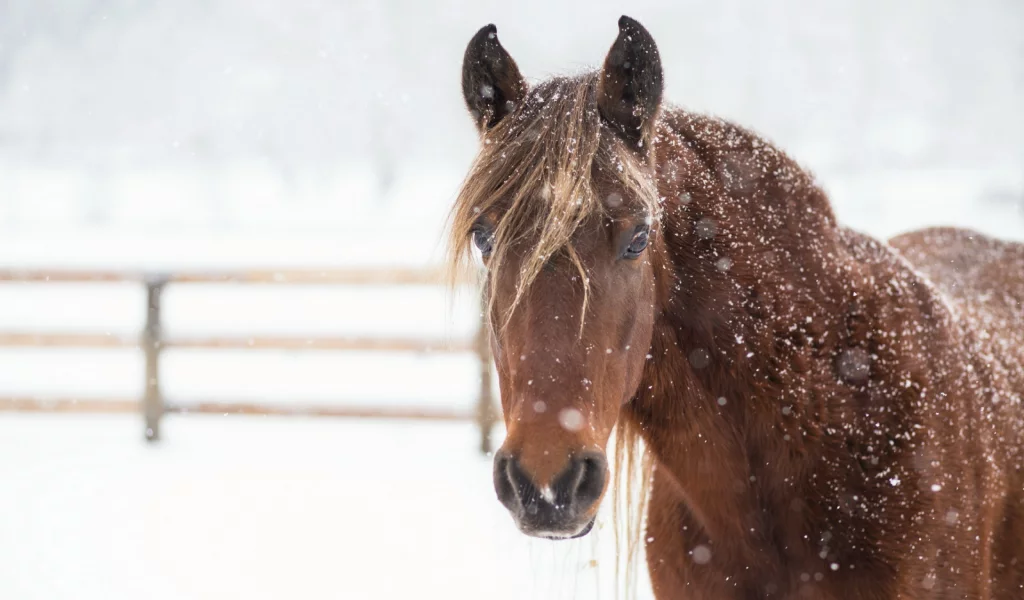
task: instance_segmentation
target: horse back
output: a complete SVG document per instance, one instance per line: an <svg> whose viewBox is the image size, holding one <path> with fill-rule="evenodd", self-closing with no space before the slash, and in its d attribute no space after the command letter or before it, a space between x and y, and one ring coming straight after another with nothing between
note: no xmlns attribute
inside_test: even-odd
<svg viewBox="0 0 1024 600"><path fill-rule="evenodd" d="M1017 484L1024 486L1024 244L997 240L972 231L953 228L931 228L897 236L889 242L919 273L929 280L950 306L963 342L961 359L970 372L978 398L992 405L1000 430L998 437L1008 456L1007 468L1016 474Z"/></svg>
<svg viewBox="0 0 1024 600"><path fill-rule="evenodd" d="M987 382L989 390L998 390L1002 398L992 398L993 403L1005 399L1019 407L1024 401L1024 244L1002 241L968 230L952 228L930 228L897 236L889 242L911 265L930 281L950 305L959 324L970 356L965 357L978 371L990 373L996 380Z"/></svg>
<svg viewBox="0 0 1024 600"><path fill-rule="evenodd" d="M890 240L890 245L897 249L913 266L927 276L932 282L955 306L988 321L976 323L997 338L1004 337L1016 347L1019 360L1024 349L1024 244L997 240L969 230L950 228L931 228L900 235Z"/></svg>

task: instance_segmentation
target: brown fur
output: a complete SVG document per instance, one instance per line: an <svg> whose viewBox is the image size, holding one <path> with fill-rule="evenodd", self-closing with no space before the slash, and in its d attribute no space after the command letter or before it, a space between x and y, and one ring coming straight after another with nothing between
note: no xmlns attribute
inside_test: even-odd
<svg viewBox="0 0 1024 600"><path fill-rule="evenodd" d="M590 202L557 252L547 250L541 266L524 282L542 224L569 203L545 197L537 182L483 197L476 190L460 195L454 236L468 236L467 214L506 231L502 270L487 274L493 315L508 325L495 331L495 352L508 437L502 451L518 457L537 487L550 481L580 449L605 449L613 425L641 434L654 462L645 538L649 570L658 599L801 598L830 599L1010 599L1024 597L1024 248L956 229L927 230L898 237L889 245L838 226L822 189L787 156L750 132L717 119L663 107L637 126L640 141L600 122L592 140L549 139L550 145L583 144L622 153L656 186L661 211L650 212L643 185L626 186L602 163L591 163L587 187L597 199L620 195L624 203ZM611 118L596 74L544 83L544 96L560 90L582 104L578 113L594 120ZM617 240L645 217L654 219L651 245L639 261L616 259ZM529 137L512 136L487 152L505 153L510 169L533 169L539 156ZM505 117L529 125L541 118L539 109L521 101ZM492 171L473 171L466 190L496 189ZM585 427L567 429L559 418L566 408L583 414ZM533 205L535 222L510 209L513 197ZM621 23L620 40L647 39Z"/></svg>
<svg viewBox="0 0 1024 600"><path fill-rule="evenodd" d="M1024 247L958 231L912 234L893 241L906 260L884 244L836 226L824 194L790 160L745 131L716 120L675 112L664 115L659 155L661 196L670 198L689 193L690 203L665 207L665 256L675 277L661 287L661 315L644 381L651 387L628 406L658 460L649 516L649 563L656 590L693 589L692 598L768 597L857 598L1024 598L1024 512L1021 467L1024 348ZM695 236L696 224L707 217L718 225L712 241ZM686 357L703 348L712 358L697 370ZM711 561L694 565L691 551L703 544ZM725 273L713 266L723 256L732 262ZM938 290L909 260L937 282Z"/></svg>

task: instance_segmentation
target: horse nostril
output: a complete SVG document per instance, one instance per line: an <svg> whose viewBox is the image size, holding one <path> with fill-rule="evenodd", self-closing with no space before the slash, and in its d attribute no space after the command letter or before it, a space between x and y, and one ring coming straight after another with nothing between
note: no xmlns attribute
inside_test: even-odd
<svg viewBox="0 0 1024 600"><path fill-rule="evenodd" d="M499 453L495 455L493 470L493 475L495 490L499 501L507 507L511 508L510 503L515 500L515 493L508 474L508 465L511 458L507 455Z"/></svg>
<svg viewBox="0 0 1024 600"><path fill-rule="evenodd" d="M577 482L574 498L577 510L585 510L591 507L600 497L604 491L607 474L607 458L601 454L587 454L577 459L580 464L581 473Z"/></svg>
<svg viewBox="0 0 1024 600"><path fill-rule="evenodd" d="M577 511L584 511L590 508L601 496L604 490L607 476L607 459L603 454L595 453L588 453L574 458L572 470L567 474L573 478L567 482L570 486L570 502Z"/></svg>
<svg viewBox="0 0 1024 600"><path fill-rule="evenodd" d="M496 492L499 500L509 509L521 508L529 510L531 507L535 508L537 493L536 489L528 477L522 470L515 458L503 453L495 455L493 478Z"/></svg>

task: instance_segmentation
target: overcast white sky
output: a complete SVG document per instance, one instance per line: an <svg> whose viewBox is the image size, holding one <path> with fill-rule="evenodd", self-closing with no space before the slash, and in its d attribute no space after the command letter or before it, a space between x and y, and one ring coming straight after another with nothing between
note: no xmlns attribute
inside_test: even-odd
<svg viewBox="0 0 1024 600"><path fill-rule="evenodd" d="M583 4L552 0L457 2L394 1L190 0L163 2L132 0L8 0L0 5L0 155L9 160L72 161L84 159L127 165L175 160L183 153L223 160L255 154L293 162L328 162L362 156L379 145L402 161L413 158L464 162L472 151L473 134L463 113L457 84L462 51L468 38L484 23L497 22L500 36L529 78L599 65L616 32L615 20L624 9L647 25L659 43L667 71L668 97L675 103L736 119L786 144L808 148L823 165L860 163L865 152L911 161L996 160L1010 152L1022 157L1024 89L1024 4L1016 0L932 0L760 1L590 2Z"/></svg>
<svg viewBox="0 0 1024 600"><path fill-rule="evenodd" d="M616 33L616 19L624 11L644 22L658 41L666 70L668 99L675 104L724 116L761 132L819 173L849 175L885 169L954 169L1024 173L1024 4L1018 0L774 0L570 2L564 0L480 1L175 0L0 0L0 188L20 206L8 215L59 214L102 219L139 200L141 190L163 190L163 196L208 194L190 212L245 194L313 198L356 198L365 190L422 170L445 174L423 201L445 206L474 152L475 134L463 108L458 81L463 48L476 29L491 21L527 76L536 79L599 65ZM61 208L39 210L40 197ZM164 202L152 210L180 213Z"/></svg>

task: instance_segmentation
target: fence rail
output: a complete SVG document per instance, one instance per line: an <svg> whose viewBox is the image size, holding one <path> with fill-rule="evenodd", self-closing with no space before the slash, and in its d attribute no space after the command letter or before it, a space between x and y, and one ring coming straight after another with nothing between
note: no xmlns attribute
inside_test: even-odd
<svg viewBox="0 0 1024 600"><path fill-rule="evenodd" d="M271 336L255 336L213 337L185 337L165 338L161 342L163 348L196 349L261 349L284 350L385 351L396 352L475 352L475 345L472 340L433 340L410 338ZM144 341L139 337L89 333L0 333L0 347L52 347L75 348L127 348L140 347Z"/></svg>
<svg viewBox="0 0 1024 600"><path fill-rule="evenodd" d="M456 409L427 407L365 407L346 405L341 401L336 404L288 405L250 401L244 402L192 401L186 404L164 403L164 414L204 414L223 415L234 414L255 415L366 418L384 418L439 421L468 421L476 418L476 412ZM6 397L1 400L4 410L19 412L70 413L138 413L141 409L141 400L126 398L83 398L26 396L22 397Z"/></svg>
<svg viewBox="0 0 1024 600"><path fill-rule="evenodd" d="M42 283L47 282L80 283L104 283L144 282L225 284L344 285L350 286L371 285L440 285L447 281L445 273L438 269L418 269L396 268L392 269L271 269L227 271L210 270L202 271L119 271L56 269L0 269L0 282ZM455 283L467 284L472 282L464 278Z"/></svg>
<svg viewBox="0 0 1024 600"><path fill-rule="evenodd" d="M475 420L480 430L480 450L488 453L491 448L491 432L497 417L492 390L490 345L481 320L472 339L450 340L355 336L305 337L275 335L171 337L165 335L162 320L162 292L170 284L219 284L375 286L442 285L447 281L441 271L408 269L370 270L357 269L329 270L264 270L173 272L0 269L0 283L139 283L146 288L146 320L142 331L136 336L65 332L0 332L0 347L139 348L145 357L144 392L142 398L81 398L0 397L0 411L108 413L140 412L144 415L146 440L159 440L162 416L169 413L244 414L433 420ZM167 402L161 390L160 355L167 348L251 350L255 349L473 353L478 358L480 385L475 411L410 406L389 408L347 405L285 405L253 401L247 402L194 401L180 404ZM466 286L470 281L463 279L455 283Z"/></svg>

